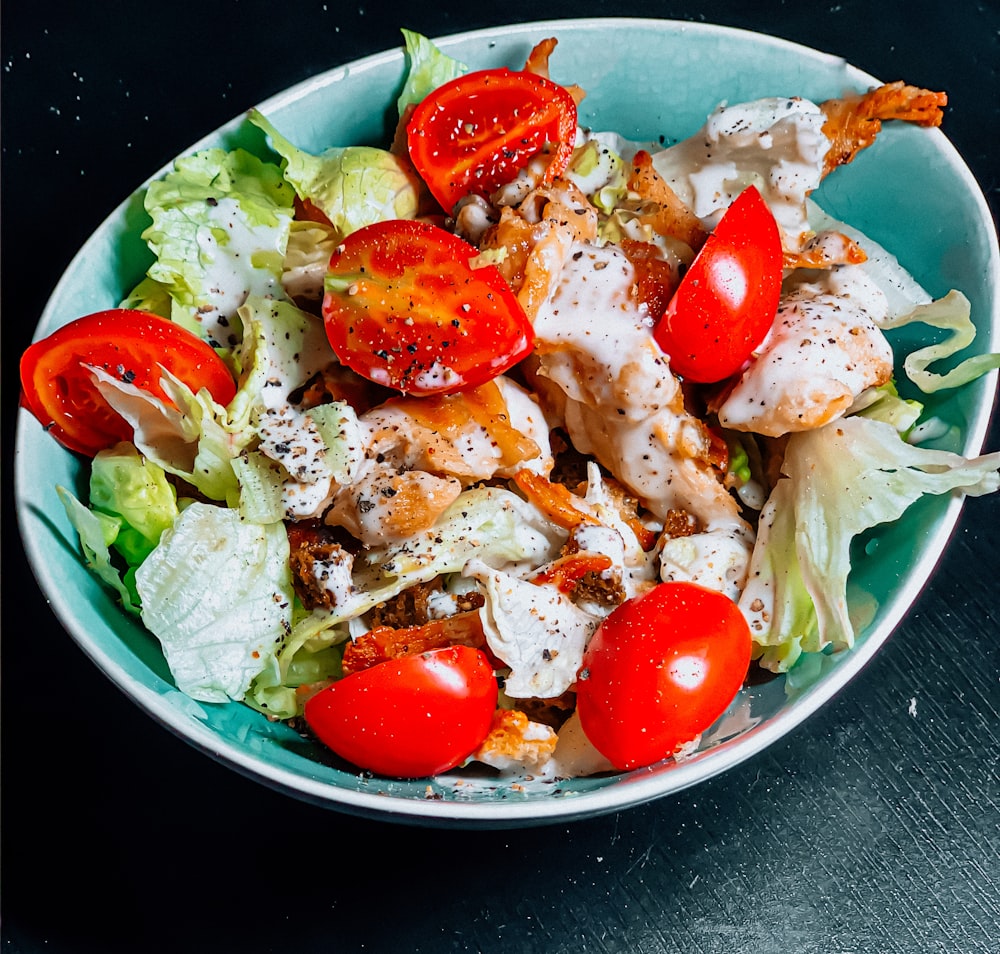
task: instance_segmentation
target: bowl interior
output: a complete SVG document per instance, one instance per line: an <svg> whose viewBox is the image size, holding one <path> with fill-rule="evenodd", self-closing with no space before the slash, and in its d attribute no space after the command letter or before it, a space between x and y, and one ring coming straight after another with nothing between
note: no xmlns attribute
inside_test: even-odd
<svg viewBox="0 0 1000 954"><path fill-rule="evenodd" d="M55 489L62 484L83 498L87 476L77 460L45 435L35 421L22 411L17 436L15 479L20 528L33 569L62 624L102 671L154 718L207 753L259 781L313 802L359 814L423 824L523 825L611 811L693 785L753 755L794 727L839 690L885 641L925 583L950 536L960 509L954 501L932 499L915 506L899 524L870 533L858 550L851 586L878 601L878 609L854 651L828 663L808 688L790 694L781 678L742 693L693 758L613 777L511 785L485 773L414 782L389 782L354 773L283 725L273 724L241 704L212 705L195 702L175 690L155 639L117 608L112 597L84 567ZM438 40L442 49L473 67L521 65L535 42L552 35L560 41L551 61L552 78L585 88L580 123L640 140L674 141L693 133L718 102L795 94L820 101L876 82L839 59L779 40L733 29L668 21L619 19L602 21L559 21L483 30ZM998 267L995 228L982 194L955 150L941 132L888 126L874 146L826 181L815 197L828 212L858 227L891 249L935 297L957 287L969 296L980 333L973 350L996 350L999 321L995 283ZM309 151L356 143L386 144L392 130L394 104L406 70L402 50L393 50L322 74L259 105L286 137ZM138 236L146 223L141 187L109 215L76 256L48 302L36 332L39 337L78 315L115 305L145 271L150 255ZM981 449L992 404L995 374L964 389L926 401L950 427L937 445L969 455ZM238 117L185 152L211 145L265 150L260 132Z"/></svg>

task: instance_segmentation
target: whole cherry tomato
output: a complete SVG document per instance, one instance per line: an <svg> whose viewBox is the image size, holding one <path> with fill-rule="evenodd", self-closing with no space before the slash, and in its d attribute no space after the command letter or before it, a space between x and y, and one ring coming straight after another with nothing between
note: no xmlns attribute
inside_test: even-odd
<svg viewBox="0 0 1000 954"><path fill-rule="evenodd" d="M601 623L587 647L577 683L577 706L582 728L593 745L618 769L627 770L647 765L668 757L714 723L734 699L747 674L751 651L751 637L748 625L736 604L725 595L690 582L666 582L620 605Z"/></svg>
<svg viewBox="0 0 1000 954"><path fill-rule="evenodd" d="M697 383L718 382L738 372L767 334L777 312L782 280L782 247L779 229L772 213L754 186L747 187L727 210L695 258L654 329L654 338L670 359L671 368L681 376Z"/></svg>
<svg viewBox="0 0 1000 954"><path fill-rule="evenodd" d="M450 646L386 661L348 675L311 697L304 707L304 719L321 741L340 756L359 767L381 775L403 778L425 777L445 772L463 763L488 735L497 703L498 687L490 664L483 651L465 646Z"/></svg>
<svg viewBox="0 0 1000 954"><path fill-rule="evenodd" d="M407 125L407 143L411 161L442 208L450 214L458 200L469 194L487 196L514 179L533 157L549 147L553 156L546 172L546 182L561 174L569 163L575 143L577 112L575 101L565 88L534 72L493 69L469 73L440 85L417 105Z"/></svg>
<svg viewBox="0 0 1000 954"><path fill-rule="evenodd" d="M534 341L533 328L512 290L495 266L471 267L479 250L441 227L415 220L390 220L365 227L349 234L332 254L326 279L323 313L328 340L341 361L365 378L406 393L423 394L448 393L480 385L505 371L531 351Z"/></svg>
<svg viewBox="0 0 1000 954"><path fill-rule="evenodd" d="M102 397L87 366L98 367L119 380L145 390L170 403L159 383L163 367L194 391L206 388L217 403L227 405L235 395L236 385L229 369L212 347L176 323L150 313L128 309L112 309L78 318L28 347L20 360L21 402L53 436L67 448L91 457L101 450L132 437L132 428Z"/></svg>

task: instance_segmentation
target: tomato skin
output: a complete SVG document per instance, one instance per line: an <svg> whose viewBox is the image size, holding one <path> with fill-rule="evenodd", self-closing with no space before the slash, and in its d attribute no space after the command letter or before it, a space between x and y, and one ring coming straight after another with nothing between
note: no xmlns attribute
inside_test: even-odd
<svg viewBox="0 0 1000 954"><path fill-rule="evenodd" d="M78 318L28 347L20 360L21 402L63 446L89 457L121 440L132 439L132 427L105 402L85 365L96 366L170 403L160 385L161 365L196 392L205 386L219 404L229 404L237 389L229 369L211 346L174 322L150 313L129 309L109 309Z"/></svg>
<svg viewBox="0 0 1000 954"><path fill-rule="evenodd" d="M577 706L582 727L589 740L618 770L629 770L648 765L668 757L715 722L739 691L749 667L751 650L750 629L737 605L725 595L689 582L666 582L621 605L601 623L586 649L577 685Z"/></svg>
<svg viewBox="0 0 1000 954"><path fill-rule="evenodd" d="M544 180L548 182L566 170L575 144L577 105L567 89L536 73L503 69L474 71L447 82L427 95L415 108L406 128L409 156L434 197L449 215L459 200L470 193L486 197L514 179L519 171L548 144L556 146Z"/></svg>
<svg viewBox="0 0 1000 954"><path fill-rule="evenodd" d="M430 223L413 220L391 220L367 226L348 235L330 258L322 310L328 339L340 361L367 379L412 395L445 394L481 385L506 370L533 350L534 330L512 290L495 266L470 267L479 250L455 235Z"/></svg>
<svg viewBox="0 0 1000 954"><path fill-rule="evenodd" d="M304 707L304 718L320 740L340 756L359 767L388 777L417 778L440 774L458 766L482 743L490 729L498 697L498 686L487 657L480 650L465 646L452 646L386 661L344 677L310 698Z"/></svg>
<svg viewBox="0 0 1000 954"><path fill-rule="evenodd" d="M778 308L782 277L782 244L777 222L756 188L750 185L737 197L696 256L654 329L654 339L670 357L671 368L680 376L697 383L719 382L739 371L769 331Z"/></svg>

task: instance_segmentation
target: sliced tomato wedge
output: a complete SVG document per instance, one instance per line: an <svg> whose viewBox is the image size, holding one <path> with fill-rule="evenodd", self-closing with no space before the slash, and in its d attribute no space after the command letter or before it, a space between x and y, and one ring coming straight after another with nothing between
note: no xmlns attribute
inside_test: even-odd
<svg viewBox="0 0 1000 954"><path fill-rule="evenodd" d="M495 266L471 267L479 250L443 228L421 221L391 220L362 228L348 235L331 257L322 309L327 336L336 355L346 365L373 382L415 395L444 394L478 386L507 370L532 350L534 339L532 326L507 282Z"/></svg>
<svg viewBox="0 0 1000 954"><path fill-rule="evenodd" d="M545 175L546 182L561 174L569 163L575 142L577 110L573 96L563 87L536 73L496 69L471 72L445 83L418 103L406 127L407 143L411 160L442 209L451 214L457 201L469 194L488 196L515 178L534 156L548 149L552 156Z"/></svg>
<svg viewBox="0 0 1000 954"><path fill-rule="evenodd" d="M132 428L102 397L88 366L98 367L119 380L145 390L170 403L160 384L163 367L194 391L206 388L218 404L229 404L237 389L229 369L211 346L174 322L149 313L130 309L112 309L80 317L33 344L23 353L20 364L21 402L60 443L71 450L90 456L123 440L132 439Z"/></svg>
<svg viewBox="0 0 1000 954"><path fill-rule="evenodd" d="M719 382L739 371L769 331L779 304L783 261L780 233L773 215L756 188L750 185L736 198L698 253L654 329L654 338L670 359L671 368L682 377L697 383Z"/></svg>

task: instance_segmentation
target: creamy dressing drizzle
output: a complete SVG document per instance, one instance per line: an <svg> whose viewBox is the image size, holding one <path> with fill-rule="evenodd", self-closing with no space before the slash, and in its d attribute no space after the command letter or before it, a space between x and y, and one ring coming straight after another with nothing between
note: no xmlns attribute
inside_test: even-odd
<svg viewBox="0 0 1000 954"><path fill-rule="evenodd" d="M252 295L267 297L284 297L279 275L287 232L287 221L269 231L262 225L248 226L238 200L231 198L221 198L214 204L210 215L211 225L199 229L197 233L198 252L204 275L204 303L198 308L197 317L201 324L203 336L215 345L234 345L232 322L238 308ZM272 256L274 267L260 267L267 258ZM272 243L270 247L263 247L267 237Z"/></svg>
<svg viewBox="0 0 1000 954"><path fill-rule="evenodd" d="M707 226L713 226L744 187L755 184L774 214L790 248L797 249L809 231L805 199L820 183L829 142L821 130L826 117L815 103L797 97L769 98L730 106L724 103L716 108L698 133L653 155L653 165L682 200Z"/></svg>

